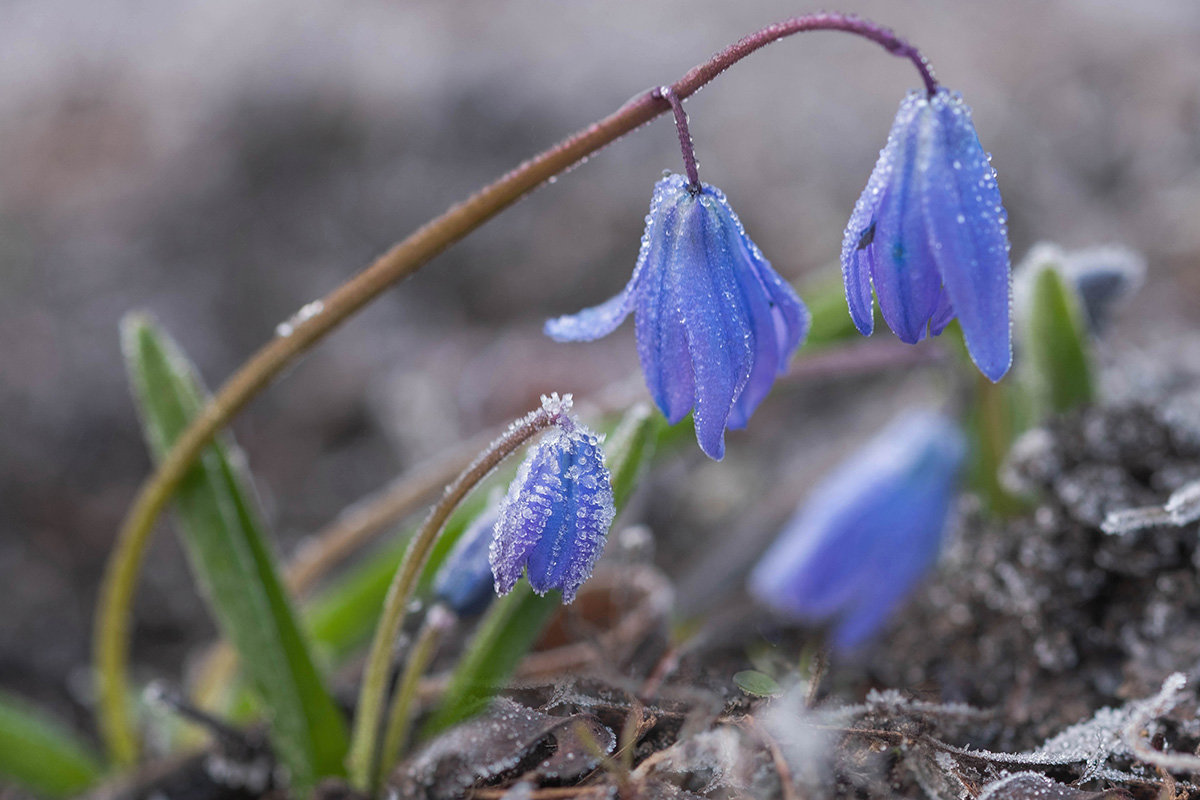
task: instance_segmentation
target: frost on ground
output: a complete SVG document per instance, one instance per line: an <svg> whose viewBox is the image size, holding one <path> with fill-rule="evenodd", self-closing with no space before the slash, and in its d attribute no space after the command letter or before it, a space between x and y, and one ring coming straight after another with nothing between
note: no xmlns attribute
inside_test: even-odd
<svg viewBox="0 0 1200 800"><path fill-rule="evenodd" d="M733 679L766 633L761 609L729 607L724 629L712 622L684 639L670 636L669 578L644 562L600 572L551 626L551 631L489 712L427 743L396 769L387 784L394 798L679 798L683 800L881 798L1097 800L1101 798L1200 800L1200 724L1196 690L1200 683L1200 544L1194 524L1136 525L1115 536L1101 529L1113 513L1183 496L1200 476L1200 444L1194 398L1145 395L1141 401L1079 411L1025 437L1014 450L1009 475L1030 498L1025 512L1006 520L986 519L968 507L936 573L867 653L833 661L815 693L795 676L794 659L774 675L788 690L770 700L741 693ZM811 635L795 630L775 640L779 654L798 654ZM657 592L636 589L652 573ZM339 787L324 787L321 800L331 800Z"/></svg>

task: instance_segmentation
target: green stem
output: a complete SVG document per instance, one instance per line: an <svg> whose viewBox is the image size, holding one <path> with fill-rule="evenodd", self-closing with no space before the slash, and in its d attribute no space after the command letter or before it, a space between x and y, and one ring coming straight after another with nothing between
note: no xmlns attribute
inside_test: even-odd
<svg viewBox="0 0 1200 800"><path fill-rule="evenodd" d="M449 486L413 538L390 585L370 649L360 689L348 762L351 783L357 789L370 792L375 774L374 768L383 703L390 671L392 647L399 632L422 570L435 541L453 512L466 495L509 455L536 434L558 421L560 415L541 408L516 422Z"/></svg>
<svg viewBox="0 0 1200 800"><path fill-rule="evenodd" d="M386 780L388 772L398 760L412 728L414 705L421 678L431 661L443 634L451 628L457 620L453 612L441 605L433 607L427 615L420 633L408 657L390 708L379 763L377 786Z"/></svg>
<svg viewBox="0 0 1200 800"><path fill-rule="evenodd" d="M124 764L136 758L136 741L127 714L127 670L130 608L135 583L154 523L204 447L243 408L297 358L369 302L540 185L565 172L605 146L672 108L657 88L640 93L616 111L525 162L424 225L378 258L375 262L310 307L318 311L299 315L285 326L286 335L277 336L258 351L229 378L176 441L167 455L141 486L120 528L103 578L94 625L93 655L98 681L100 728L112 758ZM839 30L867 37L895 55L913 61L930 93L937 87L927 63L912 46L870 21L839 14L821 13L791 18L767 27L736 42L693 69L669 87L678 100L686 99L735 63L772 42L797 33L816 30Z"/></svg>

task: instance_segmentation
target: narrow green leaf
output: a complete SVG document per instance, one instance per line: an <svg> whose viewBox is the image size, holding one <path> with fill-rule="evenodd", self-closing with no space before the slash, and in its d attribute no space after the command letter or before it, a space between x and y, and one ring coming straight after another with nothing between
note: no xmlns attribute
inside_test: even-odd
<svg viewBox="0 0 1200 800"><path fill-rule="evenodd" d="M606 442L606 461L611 473L614 492L614 503L617 509L623 508L636 486L645 467L653 456L660 434L668 427L665 419L646 403L638 403L625 414Z"/></svg>
<svg viewBox="0 0 1200 800"><path fill-rule="evenodd" d="M1034 278L1029 309L1022 315L1025 323L1023 342L1027 360L1027 373L1039 414L1062 413L1091 402L1094 396L1088 335L1078 298L1052 263L1042 264Z"/></svg>
<svg viewBox="0 0 1200 800"><path fill-rule="evenodd" d="M957 354L957 361L969 380L970 398L964 405L963 426L968 435L970 448L967 470L967 483L980 498L986 511L999 516L1008 516L1019 512L1025 508L1024 500L1010 492L1001 481L1001 470L1013 443L1019 434L1029 427L1028 399L1013 381L994 383L980 373L970 357L959 323L956 319L945 330L941 337L950 350Z"/></svg>
<svg viewBox="0 0 1200 800"><path fill-rule="evenodd" d="M302 610L305 625L317 649L330 664L339 664L367 645L377 623L388 586L401 561L412 531L391 540L345 574L339 577L304 603Z"/></svg>
<svg viewBox="0 0 1200 800"><path fill-rule="evenodd" d="M452 675L439 707L423 728L423 735L428 737L472 716L483 708L497 689L505 684L561 604L558 591L539 598L526 582L522 581L511 593L493 603L481 622L471 642ZM618 513L627 501L645 464L653 454L656 442L667 428L665 421L645 404L639 404L626 413L612 434L606 447L606 464L613 477L615 502Z"/></svg>
<svg viewBox="0 0 1200 800"><path fill-rule="evenodd" d="M70 796L86 789L101 776L100 758L63 725L18 697L0 692L0 783L13 782L35 794L48 797Z"/></svg>
<svg viewBox="0 0 1200 800"><path fill-rule="evenodd" d="M222 631L238 652L243 669L269 713L273 748L290 771L293 784L302 794L312 788L319 776L343 774L348 738L344 720L318 672L282 583L259 516L255 496L241 453L227 434L208 447L181 485L175 500L183 540L192 569ZM160 459L203 405L205 392L193 368L176 346L149 318L132 314L121 323L123 348L150 449Z"/></svg>
<svg viewBox="0 0 1200 800"><path fill-rule="evenodd" d="M740 690L748 694L759 697L776 697L783 693L782 688L775 679L765 673L754 670L743 670L734 674L733 680Z"/></svg>
<svg viewBox="0 0 1200 800"><path fill-rule="evenodd" d="M810 313L810 328L803 347L805 351L816 349L859 336L847 307L843 282L839 271L833 270L822 270L818 275L806 280L799 291Z"/></svg>

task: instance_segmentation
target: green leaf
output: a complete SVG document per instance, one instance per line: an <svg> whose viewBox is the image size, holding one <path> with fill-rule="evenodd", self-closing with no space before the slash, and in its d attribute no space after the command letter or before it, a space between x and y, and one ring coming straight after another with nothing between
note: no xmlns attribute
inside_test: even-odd
<svg viewBox="0 0 1200 800"><path fill-rule="evenodd" d="M100 758L59 722L17 697L0 692L0 783L13 782L35 794L48 797L62 797L77 794L92 785L101 775Z"/></svg>
<svg viewBox="0 0 1200 800"><path fill-rule="evenodd" d="M816 349L860 336L849 313L845 297L844 285L840 272L835 270L823 270L818 275L806 280L799 291L810 313L810 328L803 347L806 351Z"/></svg>
<svg viewBox="0 0 1200 800"><path fill-rule="evenodd" d="M606 462L610 470L614 493L614 503L617 509L623 508L637 484L645 467L653 456L659 436L668 427L665 419L646 403L638 403L625 414L606 442Z"/></svg>
<svg viewBox="0 0 1200 800"><path fill-rule="evenodd" d="M1027 364L1026 373L1037 409L1041 414L1062 413L1091 402L1095 398L1088 335L1078 299L1053 263L1045 263L1040 266L1033 280L1029 309L1022 315L1025 327L1023 341Z"/></svg>
<svg viewBox="0 0 1200 800"><path fill-rule="evenodd" d="M944 331L941 338L956 355L960 368L969 379L970 397L964 404L963 426L968 435L970 450L967 469L967 483L980 498L986 511L999 516L1011 516L1025 509L1025 501L1008 490L1001 481L1001 470L1013 443L1019 434L1029 427L1028 401L1024 392L1012 381L993 382L979 372L970 357L959 323L956 319Z"/></svg>
<svg viewBox="0 0 1200 800"><path fill-rule="evenodd" d="M242 668L269 713L273 748L290 771L293 786L305 794L321 776L342 774L348 740L345 722L316 667L282 582L259 515L256 497L241 454L227 434L208 447L179 488L175 501L183 541L194 574L222 631L237 650ZM204 404L205 392L196 374L176 345L147 316L129 315L122 321L122 345L150 450L160 460Z"/></svg>
<svg viewBox="0 0 1200 800"><path fill-rule="evenodd" d="M331 664L340 664L367 644L377 623L388 586L401 561L410 536L404 535L386 543L361 563L304 603L302 611L305 624L315 646Z"/></svg>
<svg viewBox="0 0 1200 800"><path fill-rule="evenodd" d="M497 689L505 684L559 607L560 594L556 591L539 598L526 582L522 581L511 593L493 603L481 622L468 648L456 667L438 708L422 730L426 738L472 716L483 708ZM628 411L614 430L606 446L606 464L613 478L615 503L618 513L628 499L644 466L655 450L655 444L667 428L665 421L645 404L638 404Z"/></svg>
<svg viewBox="0 0 1200 800"><path fill-rule="evenodd" d="M754 670L743 670L734 674L733 680L740 690L748 694L759 697L773 697L780 696L783 692L782 688L775 679L765 673Z"/></svg>

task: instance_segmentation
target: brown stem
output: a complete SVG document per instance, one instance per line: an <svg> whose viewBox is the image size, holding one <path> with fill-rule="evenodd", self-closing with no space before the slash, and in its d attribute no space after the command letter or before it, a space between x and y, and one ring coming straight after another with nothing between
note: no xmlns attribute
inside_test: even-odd
<svg viewBox="0 0 1200 800"><path fill-rule="evenodd" d="M662 86L655 93L669 103L675 120L677 133L691 193L696 194L701 191L701 184L698 175L698 167L694 149L694 143L690 133L687 114L683 108L681 100L670 86Z"/></svg>

